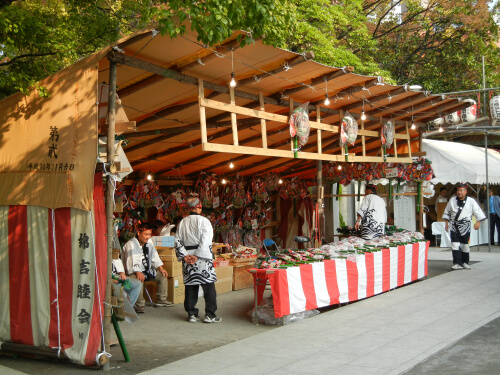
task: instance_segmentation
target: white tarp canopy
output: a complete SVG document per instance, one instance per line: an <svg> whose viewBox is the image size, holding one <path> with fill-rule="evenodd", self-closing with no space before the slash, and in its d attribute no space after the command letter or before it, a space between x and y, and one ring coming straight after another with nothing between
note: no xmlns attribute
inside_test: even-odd
<svg viewBox="0 0 500 375"><path fill-rule="evenodd" d="M441 183L443 184L450 183L455 184L461 182L473 184L486 184L486 165L484 148L474 146L461 143L435 140L423 140L423 150L427 153L426 157L431 161L433 170L436 177L430 181L435 184ZM494 150L488 150L488 182L491 184L500 184L500 153Z"/></svg>

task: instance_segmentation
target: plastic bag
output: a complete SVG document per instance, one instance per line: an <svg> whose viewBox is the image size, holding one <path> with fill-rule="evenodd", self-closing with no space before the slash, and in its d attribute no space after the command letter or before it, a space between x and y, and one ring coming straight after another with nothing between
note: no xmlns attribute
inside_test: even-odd
<svg viewBox="0 0 500 375"><path fill-rule="evenodd" d="M308 140L310 132L310 127L308 113L308 109L309 101L300 106L295 109L290 117L289 126L290 124L290 133L291 137L297 136L299 146L302 146L306 144Z"/></svg>
<svg viewBox="0 0 500 375"><path fill-rule="evenodd" d="M390 120L383 125L381 135L381 140L382 146L386 147L387 149L390 148L393 142L394 132L394 126L392 120Z"/></svg>
<svg viewBox="0 0 500 375"><path fill-rule="evenodd" d="M343 146L347 144L354 145L357 137L358 131L358 124L354 118L347 111L341 123L340 142L340 146Z"/></svg>

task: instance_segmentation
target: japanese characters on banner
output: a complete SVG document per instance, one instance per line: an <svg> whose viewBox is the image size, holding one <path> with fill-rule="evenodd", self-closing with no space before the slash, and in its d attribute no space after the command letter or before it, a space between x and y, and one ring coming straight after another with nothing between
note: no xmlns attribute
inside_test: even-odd
<svg viewBox="0 0 500 375"><path fill-rule="evenodd" d="M49 97L41 97L36 89L28 96L18 93L4 100L4 104L0 110L2 142L2 150L0 154L0 205L33 205L51 208L74 207L90 211L92 203L93 176L97 158L97 118L96 113L97 93L97 66L91 65L87 69L77 73L73 70L65 70L48 78L41 83L49 93Z"/></svg>
<svg viewBox="0 0 500 375"><path fill-rule="evenodd" d="M95 180L96 187L94 205L91 212L73 208L62 208L54 210L38 206L0 206L0 242L4 244L0 249L0 284L4 287L0 288L0 341L10 341L27 345L60 348L62 353L75 363L95 366L95 358L100 345L106 280L106 224L101 174ZM16 236L9 235L15 232Z"/></svg>

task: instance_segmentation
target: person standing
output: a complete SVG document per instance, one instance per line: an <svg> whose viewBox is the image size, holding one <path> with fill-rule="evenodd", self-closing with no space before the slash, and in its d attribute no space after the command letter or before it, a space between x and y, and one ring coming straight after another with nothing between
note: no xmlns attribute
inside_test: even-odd
<svg viewBox="0 0 500 375"><path fill-rule="evenodd" d="M205 317L204 322L209 323L220 323L222 319L216 315L217 305L215 283L217 279L213 262L212 244L213 236L213 229L209 220L205 217L201 215L202 209L202 205L199 198L192 197L187 199L186 203L189 210L189 215L181 220L177 227L175 243L176 254L179 260L182 260L183 276L185 287L185 297L184 306L185 310L188 314L188 321L194 323L199 320L199 311L196 307L200 284L203 290L205 302Z"/></svg>
<svg viewBox="0 0 500 375"><path fill-rule="evenodd" d="M445 187L441 187L438 197L436 198L435 205L435 211L437 214L438 210L438 203L444 203L448 202L447 195L447 190Z"/></svg>
<svg viewBox="0 0 500 375"><path fill-rule="evenodd" d="M158 283L157 292L157 301L154 305L160 307L169 306L173 306L172 302L167 301L168 272L163 268L163 263L160 258L155 247L150 239L152 234L152 226L145 222L138 225L136 237L129 240L123 247L122 259L124 264L127 275L132 279L138 279L143 285L139 294L135 307L136 313L144 313L145 309L145 300L143 295L144 285L144 281L155 281Z"/></svg>
<svg viewBox="0 0 500 375"><path fill-rule="evenodd" d="M490 230L490 244L494 246L495 232L495 227L497 232L499 246L500 244L500 197L494 194L493 188L489 188L489 208Z"/></svg>
<svg viewBox="0 0 500 375"><path fill-rule="evenodd" d="M377 195L377 191L375 185L367 184L365 190L365 196L357 213L357 220L354 228L358 231L361 227L361 237L366 240L380 237L384 235L385 231L385 224L387 221L387 214L385 201Z"/></svg>
<svg viewBox="0 0 500 375"><path fill-rule="evenodd" d="M466 269L470 270L469 259L469 245L472 217L473 216L477 219L473 229L479 230L480 226L480 222L487 219L477 202L473 199L467 197L467 185L462 183L457 186L456 196L450 199L441 218L445 221L445 230L450 232L450 236L452 249L453 263L452 270Z"/></svg>

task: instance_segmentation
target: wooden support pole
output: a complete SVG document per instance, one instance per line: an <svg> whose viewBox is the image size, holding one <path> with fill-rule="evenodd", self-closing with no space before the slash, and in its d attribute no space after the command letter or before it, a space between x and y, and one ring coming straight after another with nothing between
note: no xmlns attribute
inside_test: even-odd
<svg viewBox="0 0 500 375"><path fill-rule="evenodd" d="M200 122L201 136L201 140L202 144L207 142L207 137L206 116L206 112L204 107L200 106ZM198 81L198 92L199 100L203 99L204 97L204 82L201 78Z"/></svg>
<svg viewBox="0 0 500 375"><path fill-rule="evenodd" d="M233 143L234 147L239 145L238 140L238 135L237 118L236 113L231 112L231 116L232 134ZM235 88L230 85L229 84L230 102L231 105L235 105L235 96L234 89Z"/></svg>
<svg viewBox="0 0 500 375"><path fill-rule="evenodd" d="M261 119L261 127L262 143L262 147L263 149L267 149L268 145L267 144L267 136L266 121L265 119ZM259 107L261 111L265 111L265 106L264 97L262 93L263 92L259 92L259 97L260 107Z"/></svg>
<svg viewBox="0 0 500 375"><path fill-rule="evenodd" d="M321 129L317 129L317 153L320 154L322 153L322 131ZM316 107L316 121L319 123L321 123L321 118L320 107L318 104Z"/></svg>
<svg viewBox="0 0 500 375"><path fill-rule="evenodd" d="M113 281L112 280L112 265L113 235L114 227L113 223L114 201L114 182L109 174L106 179L107 183L105 206L106 210L107 236L107 261L106 284L105 302L104 311L104 336L102 339L102 346L101 350L105 350L110 341L111 321L111 293ZM107 144L107 162L110 166L114 164L115 158L115 150L114 146L115 140L116 99L117 63L110 61L109 82L108 105L108 121ZM104 366L109 368L109 363Z"/></svg>

